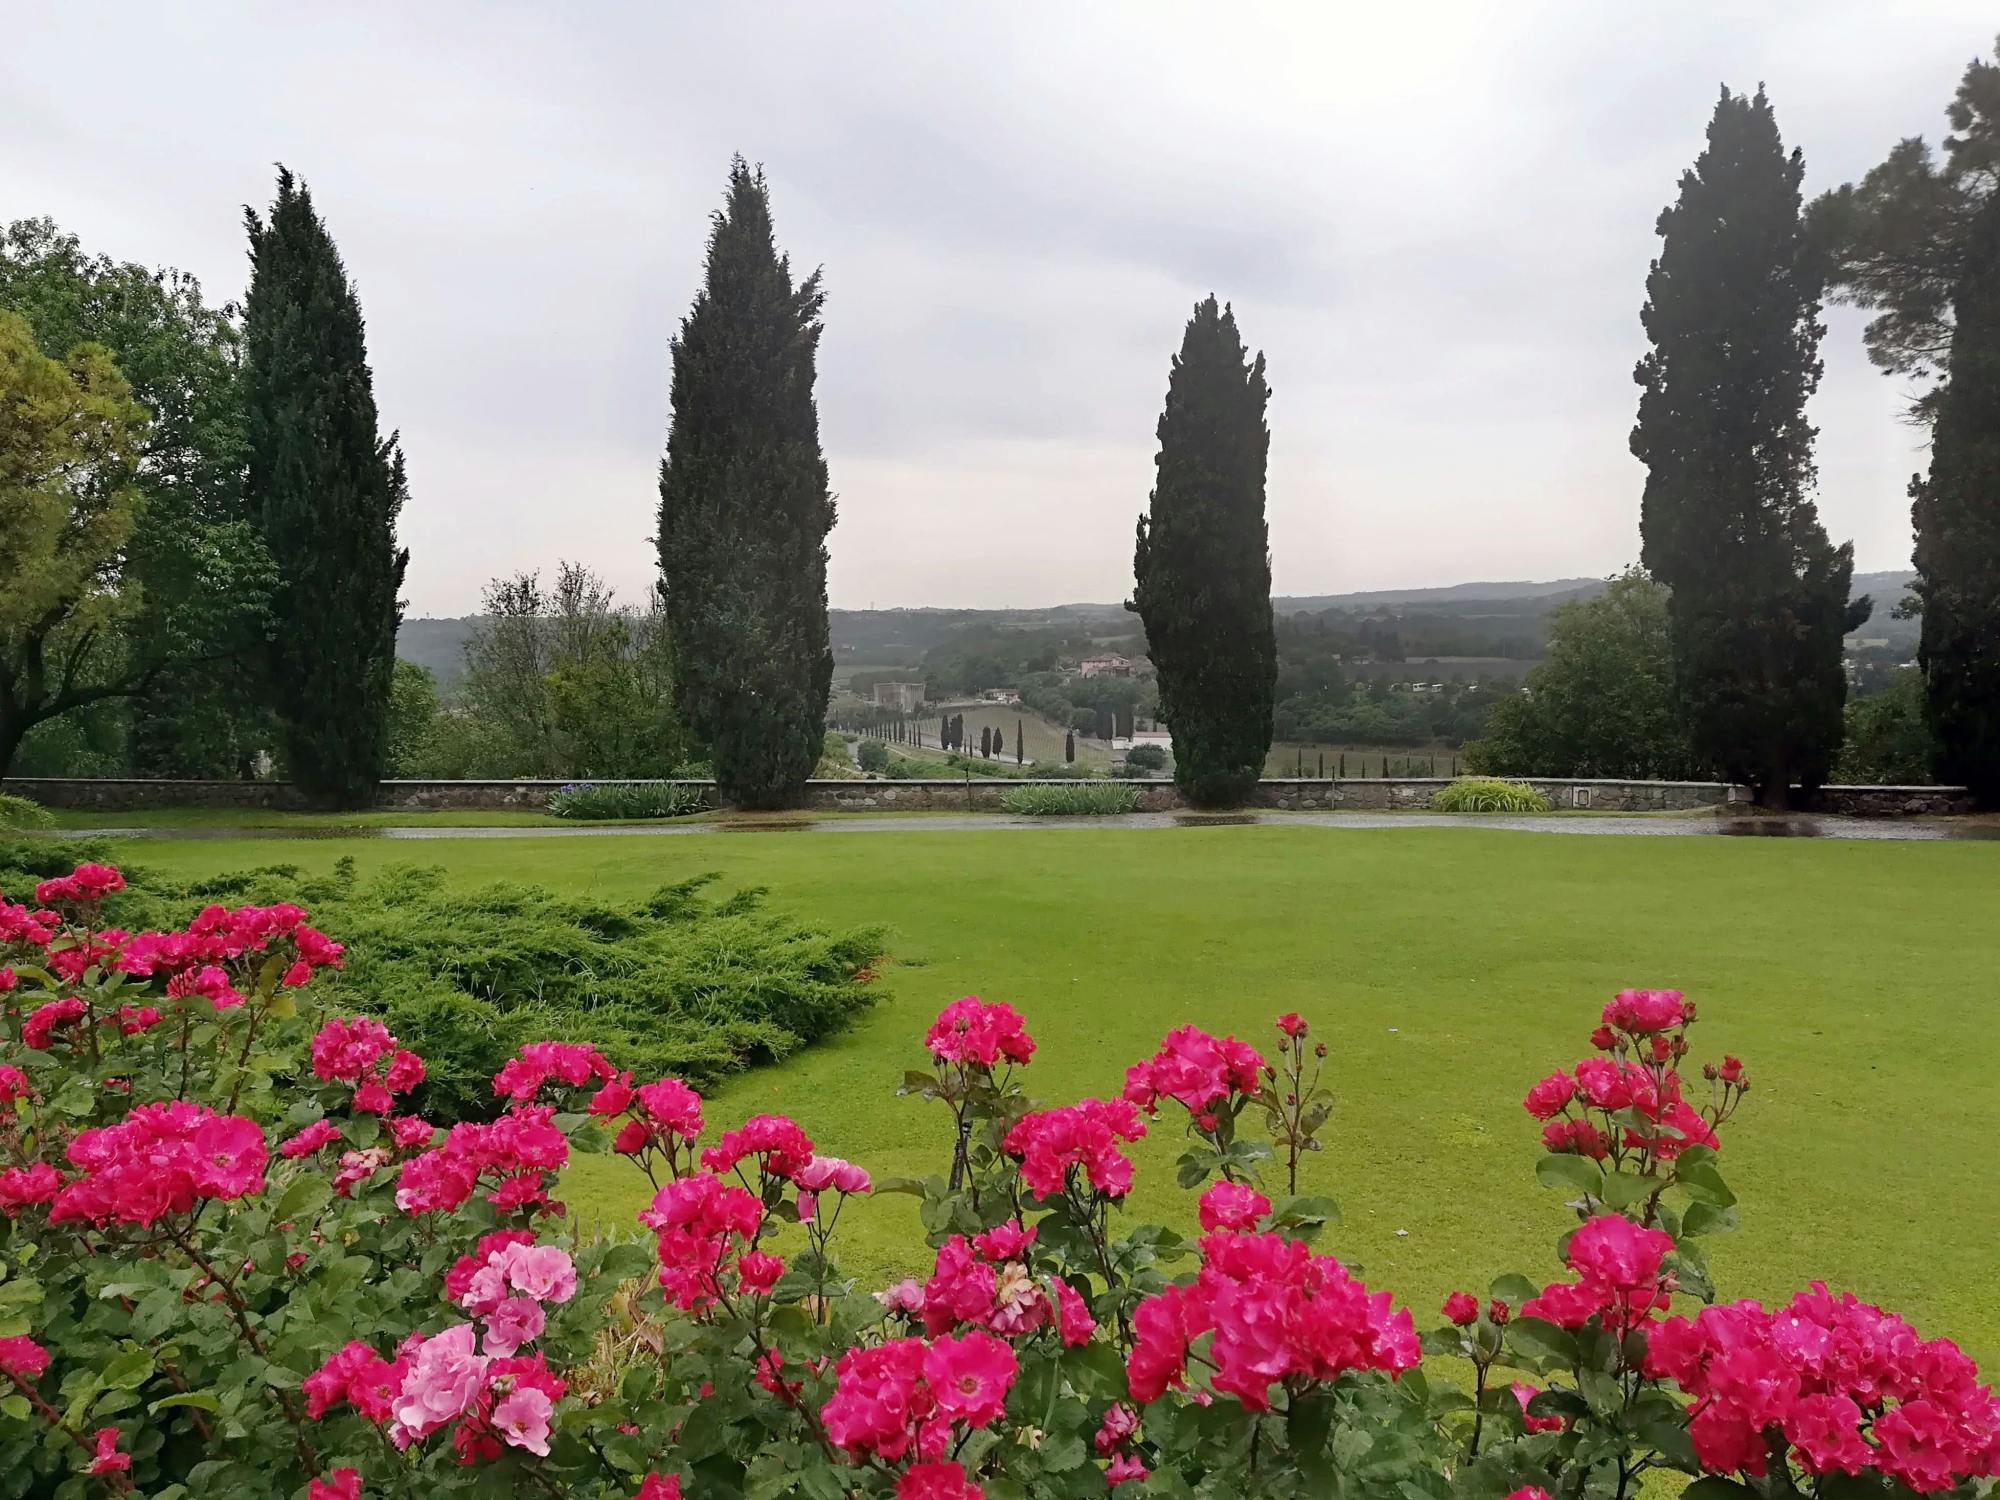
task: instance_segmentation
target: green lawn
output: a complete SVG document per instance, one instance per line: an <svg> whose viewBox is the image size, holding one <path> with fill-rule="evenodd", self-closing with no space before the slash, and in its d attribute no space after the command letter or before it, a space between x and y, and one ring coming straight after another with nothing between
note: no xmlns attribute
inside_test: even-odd
<svg viewBox="0 0 2000 1500"><path fill-rule="evenodd" d="M1190 1021L1264 1042L1277 1012L1305 1011L1331 1045L1338 1102L1328 1152L1311 1163L1310 1189L1335 1194L1347 1210L1333 1247L1428 1316L1446 1291L1510 1268L1548 1276L1564 1210L1533 1178L1537 1131L1518 1103L1531 1081L1579 1056L1603 999L1622 985L1680 986L1702 1003L1697 1056L1740 1053L1757 1086L1725 1141L1725 1168L1743 1200L1743 1232L1710 1243L1725 1295L1776 1296L1817 1276L1903 1310L1928 1332L1949 1332L1990 1363L2000 1359L1994 1244L2000 1233L2000 1178L1989 1163L2000 952L2000 845L1572 837L1451 829L1365 830L1263 827L1039 833L911 831L860 838L704 836L657 840L151 843L126 850L133 862L186 874L278 860L320 869L348 853L366 870L397 860L444 864L455 881L526 877L562 887L633 894L704 869L773 888L777 902L834 923L887 923L896 960L881 977L882 1004L843 1039L737 1082L710 1101L710 1128L762 1109L794 1113L825 1148L888 1174L934 1169L946 1153L942 1111L890 1096L903 1069L921 1064L920 1031L943 1002L970 991L1017 1004L1042 1046L1028 1081L1050 1103L1110 1090L1171 1025ZM911 1200L889 1197L856 1218L847 1256L872 1274L916 1268ZM1177 1134L1165 1118L1142 1150L1135 1211L1187 1219L1190 1203L1170 1186ZM624 1216L641 1202L643 1184L621 1164L591 1161L575 1170L572 1198L585 1216Z"/></svg>

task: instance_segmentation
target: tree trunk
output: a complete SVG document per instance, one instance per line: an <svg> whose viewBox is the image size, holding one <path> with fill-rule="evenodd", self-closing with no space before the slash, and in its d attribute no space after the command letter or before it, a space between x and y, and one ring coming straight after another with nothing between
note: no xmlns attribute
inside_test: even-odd
<svg viewBox="0 0 2000 1500"><path fill-rule="evenodd" d="M0 782L4 780L11 770L13 760L25 735L35 721L18 714L0 715Z"/></svg>

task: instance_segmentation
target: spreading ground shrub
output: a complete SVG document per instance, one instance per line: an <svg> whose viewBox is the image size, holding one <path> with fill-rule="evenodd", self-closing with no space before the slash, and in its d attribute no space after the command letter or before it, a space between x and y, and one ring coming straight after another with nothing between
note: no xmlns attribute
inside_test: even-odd
<svg viewBox="0 0 2000 1500"><path fill-rule="evenodd" d="M1087 1500L1131 1483L1137 1495L1265 1500L1638 1500L1694 1477L1699 1498L1987 1496L2000 1465L2000 1402L1959 1347L1819 1282L1776 1305L1721 1300L1701 1245L1737 1223L1722 1139L1752 1086L1736 1057L1683 1074L1696 1012L1678 991L1624 990L1604 1008L1587 1057L1527 1087L1539 1182L1556 1193L1553 1279L1510 1273L1448 1297L1428 1328L1324 1248L1340 1209L1297 1192L1297 1167L1332 1119L1323 1045L1300 1015L1279 1015L1268 1049L1184 1024L1127 1069L1120 1094L1047 1106L1026 1092L1036 1045L1020 1012L967 996L938 1014L901 1084L939 1123L935 1174L877 1181L776 1113L713 1130L684 1080L632 1074L590 1045L532 1041L503 1061L488 1085L505 1112L481 1123L415 1113L429 1061L378 1019L343 1014L328 984L354 956L293 904L211 906L178 930L130 933L105 925L125 877L91 862L1 907L0 1167L0 1484L9 1495L237 1500L544 1499L549 1500ZM849 1200L874 1191L913 1198L930 1273L873 1291L842 1274L834 1247ZM610 1150L654 1187L638 1235L582 1236L553 1196L574 1153ZM1137 1166L1124 1147L1156 1129L1184 1138L1176 1181L1198 1197L1199 1238L1126 1217Z"/></svg>
<svg viewBox="0 0 2000 1500"><path fill-rule="evenodd" d="M37 828L48 826L52 820L48 812L38 804L29 799L9 794L0 794L0 830Z"/></svg>
<svg viewBox="0 0 2000 1500"><path fill-rule="evenodd" d="M1003 807L1010 813L1029 816L1081 816L1123 814L1136 810L1139 798L1137 789L1127 784L1112 782L1079 782L1060 786L1026 785L1008 789L1001 797Z"/></svg>
<svg viewBox="0 0 2000 1500"><path fill-rule="evenodd" d="M1462 777L1433 793L1430 804L1433 809L1446 812L1548 813L1552 805L1543 794L1529 784L1492 778Z"/></svg>
<svg viewBox="0 0 2000 1500"><path fill-rule="evenodd" d="M491 1114L496 1106L486 1080L526 1040L590 1041L625 1067L709 1083L753 1065L782 1058L846 1025L873 997L866 984L883 947L876 931L834 932L770 911L760 887L717 896L712 874L670 885L635 903L555 894L536 886L508 882L457 890L437 867L394 866L365 881L343 859L332 876L314 877L286 864L181 883L129 869L127 887L108 899L107 917L127 928L177 926L211 904L290 904L308 908L343 933L346 965L320 980L330 1002L382 1017L430 1062L421 1107L450 1116ZM64 872L94 846L19 839L0 849L0 891Z"/></svg>
<svg viewBox="0 0 2000 1500"><path fill-rule="evenodd" d="M582 820L650 820L684 816L701 810L704 805L704 788L673 782L646 781L624 781L601 783L573 783L559 788L550 798L549 811L560 818Z"/></svg>

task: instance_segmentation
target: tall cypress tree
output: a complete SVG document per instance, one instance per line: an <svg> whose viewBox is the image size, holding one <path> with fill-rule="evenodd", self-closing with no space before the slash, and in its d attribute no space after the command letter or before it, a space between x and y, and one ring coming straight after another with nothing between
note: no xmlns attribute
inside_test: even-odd
<svg viewBox="0 0 2000 1500"><path fill-rule="evenodd" d="M383 772L401 586L409 555L396 547L396 520L407 491L398 438L380 436L361 311L336 248L303 185L282 167L268 222L246 208L252 275L245 307L245 374L248 450L246 495L278 571L268 678L290 777L315 801L350 806L367 802Z"/></svg>
<svg viewBox="0 0 2000 1500"><path fill-rule="evenodd" d="M1919 661L1926 687L1926 716L1939 751L1937 770L1944 779L1969 785L1983 807L2000 806L2000 192L1990 196L1975 220L1956 291L1948 380L1938 401L1930 473L1911 484L1915 533L1916 593L1922 604Z"/></svg>
<svg viewBox="0 0 2000 1500"><path fill-rule="evenodd" d="M657 542L669 620L678 653L677 693L682 717L710 744L719 787L727 799L750 808L796 805L820 751L832 668L826 600L827 535L835 520L813 392L823 293L818 271L794 283L788 259L776 250L766 180L739 157L732 161L724 209L713 217L704 284L672 345L672 418L661 476Z"/></svg>
<svg viewBox="0 0 2000 1500"><path fill-rule="evenodd" d="M1840 743L1846 685L1841 659L1842 635L1861 620L1848 609L1852 547L1831 545L1811 499L1816 477L1806 405L1819 381L1821 275L1800 223L1801 154L1784 150L1770 104L1761 89L1751 99L1721 91L1704 150L1657 224L1663 247L1651 267L1642 319L1653 346L1634 372L1643 392L1630 448L1648 468L1641 517L1644 565L1672 590L1670 616L1677 690L1696 756L1732 779L1749 784L1765 805L1783 806L1794 782L1811 792L1824 782Z"/></svg>
<svg viewBox="0 0 2000 1500"><path fill-rule="evenodd" d="M1262 773L1272 738L1276 661L1265 494L1269 434L1264 415L1269 396L1262 353L1250 360L1230 309L1211 296L1196 306L1172 365L1164 411L1158 423L1157 485L1137 526L1134 594L1127 607L1141 616L1159 681L1160 717L1173 731L1176 785L1197 807L1240 804Z"/></svg>

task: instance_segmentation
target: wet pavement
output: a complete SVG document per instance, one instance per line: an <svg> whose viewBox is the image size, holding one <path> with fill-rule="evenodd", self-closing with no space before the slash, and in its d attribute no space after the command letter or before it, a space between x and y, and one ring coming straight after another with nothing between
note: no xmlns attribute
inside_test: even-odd
<svg viewBox="0 0 2000 1500"><path fill-rule="evenodd" d="M1140 813L1100 817L1032 818L997 814L965 815L805 817L563 827L451 826L256 827L127 827L64 831L77 836L172 840L298 840L371 838L405 840L667 837L741 834L916 832L1054 831L1081 829L1158 829L1256 826L1340 829L1415 829L1464 828L1585 836L1690 837L1791 837L1886 841L2000 841L2000 823L1985 820L1860 818L1836 816L1582 815L1447 814L1427 812Z"/></svg>

